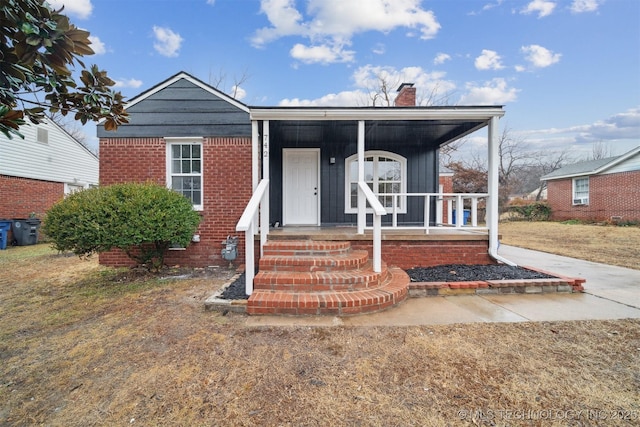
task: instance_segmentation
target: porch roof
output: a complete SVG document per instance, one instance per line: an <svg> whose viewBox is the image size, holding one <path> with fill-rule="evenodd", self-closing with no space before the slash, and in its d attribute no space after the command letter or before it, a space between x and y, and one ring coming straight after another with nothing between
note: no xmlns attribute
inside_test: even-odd
<svg viewBox="0 0 640 427"><path fill-rule="evenodd" d="M450 107L354 107L350 108L340 107L250 107L250 118L255 121L268 120L279 123L273 129L295 128L299 131L304 128L307 134L312 134L327 122L341 122L348 126L345 122L365 121L369 130L375 129L377 137L389 139L412 140L416 143L424 141L424 136L433 143L440 146L474 132L486 126L493 117L501 117L505 114L502 106L476 106ZM343 126L333 126L334 132L338 132Z"/></svg>

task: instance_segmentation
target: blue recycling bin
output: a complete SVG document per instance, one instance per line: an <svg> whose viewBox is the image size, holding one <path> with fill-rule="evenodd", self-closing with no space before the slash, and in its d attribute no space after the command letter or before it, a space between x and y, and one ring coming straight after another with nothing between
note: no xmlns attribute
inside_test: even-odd
<svg viewBox="0 0 640 427"><path fill-rule="evenodd" d="M12 220L0 220L0 250L5 250L7 246L8 232L12 224Z"/></svg>
<svg viewBox="0 0 640 427"><path fill-rule="evenodd" d="M468 225L470 220L471 214L471 213L469 209L464 209L463 214L463 224L461 225ZM456 216L456 211L454 208L452 212L453 220L452 224L456 224L457 214Z"/></svg>

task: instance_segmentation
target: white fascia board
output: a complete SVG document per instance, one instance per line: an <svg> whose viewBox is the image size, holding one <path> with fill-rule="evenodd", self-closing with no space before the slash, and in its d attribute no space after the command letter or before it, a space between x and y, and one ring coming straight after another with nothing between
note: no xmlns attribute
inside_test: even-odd
<svg viewBox="0 0 640 427"><path fill-rule="evenodd" d="M400 108L396 107L382 108L330 108L326 109L318 108L270 108L250 107L250 119L255 120L459 120L488 120L494 117L502 117L506 112L500 107L474 108L455 107L438 109L418 108Z"/></svg>

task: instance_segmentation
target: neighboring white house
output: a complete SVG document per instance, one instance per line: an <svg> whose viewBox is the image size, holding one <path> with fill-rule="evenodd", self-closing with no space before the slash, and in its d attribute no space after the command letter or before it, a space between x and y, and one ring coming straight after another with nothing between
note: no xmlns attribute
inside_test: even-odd
<svg viewBox="0 0 640 427"><path fill-rule="evenodd" d="M34 214L40 218L57 201L67 194L80 189L98 185L99 177L99 158L86 148L53 121L48 120L38 125L28 124L21 127L20 132L24 135L24 139L16 136L10 139L0 133L0 219L24 218Z"/></svg>

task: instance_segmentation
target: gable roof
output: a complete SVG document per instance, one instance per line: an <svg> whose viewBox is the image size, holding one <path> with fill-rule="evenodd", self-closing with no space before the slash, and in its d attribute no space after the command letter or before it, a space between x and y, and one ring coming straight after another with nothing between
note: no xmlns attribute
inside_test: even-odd
<svg viewBox="0 0 640 427"><path fill-rule="evenodd" d="M126 104L125 109L133 106L182 79L186 80L206 91L218 97L240 109L248 113L249 111L249 107L243 103L228 95L223 92L183 71L182 71L133 98Z"/></svg>
<svg viewBox="0 0 640 427"><path fill-rule="evenodd" d="M541 177L541 181L561 179L569 178L579 176L595 175L601 173L610 168L623 162L639 153L640 153L640 144L639 146L622 155L602 159L580 162L574 164L568 165Z"/></svg>

